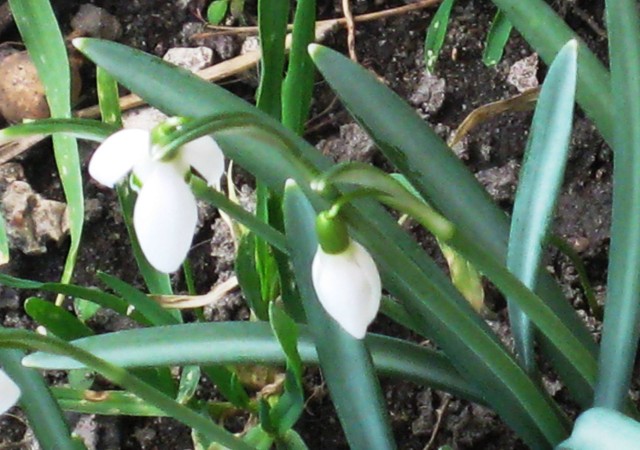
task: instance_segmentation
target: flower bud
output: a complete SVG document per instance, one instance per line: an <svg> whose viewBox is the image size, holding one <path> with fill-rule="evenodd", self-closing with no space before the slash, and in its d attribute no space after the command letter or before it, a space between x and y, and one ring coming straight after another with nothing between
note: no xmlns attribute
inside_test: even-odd
<svg viewBox="0 0 640 450"><path fill-rule="evenodd" d="M363 339L368 327L377 314L380 305L381 295L381 280L373 258L363 246L352 240L346 234L346 247L343 236L337 236L336 240L328 240L335 245L330 245L328 249L320 243L312 264L312 278L317 297L328 314L347 332L357 339ZM326 236L319 236L319 240L328 241ZM344 247L338 252L334 251L341 245ZM324 228L322 232L328 231Z"/></svg>

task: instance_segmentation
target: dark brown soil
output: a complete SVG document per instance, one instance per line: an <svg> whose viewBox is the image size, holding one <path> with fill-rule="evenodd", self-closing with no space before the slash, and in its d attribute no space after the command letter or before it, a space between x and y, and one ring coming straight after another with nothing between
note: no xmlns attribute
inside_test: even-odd
<svg viewBox="0 0 640 450"><path fill-rule="evenodd" d="M417 12L390 19L357 25L357 52L361 62L383 79L389 86L420 109L427 120L446 136L474 108L518 93L506 80L511 65L533 52L515 32L509 42L503 61L492 69L484 66L481 59L485 36L495 9L487 2L457 0L444 48L435 75L445 81L443 102L431 111L414 98L424 80L423 41L433 10ZM399 449L423 449L435 433L432 449L447 443L456 449L519 449L525 447L493 412L421 386L386 379L383 385ZM556 232L578 246L593 284L601 295L604 291L611 190L611 153L582 113L578 110L565 188L559 203ZM88 286L99 285L95 271L102 270L142 287L126 238L126 232L113 192L100 188L86 176L85 193L93 212L88 216L74 282ZM188 37L202 27L195 13L207 2L194 0L189 2L148 0L118 1L90 1L117 16L123 27L122 42L161 56L171 47L194 45ZM507 113L472 132L462 157L500 202L508 211L512 204L519 164L527 137L531 113ZM192 449L189 429L168 419L154 419L98 417L83 421L95 427L96 449ZM318 83L310 139L337 159L358 158L384 165L384 160L339 105L323 113L334 97L324 83ZM296 427L311 449L348 449L327 391L317 370L309 370L305 380L308 399L306 412ZM199 292L206 292L218 279L228 276L233 264L228 242L222 244L216 213L205 211L203 222L194 242L196 249L189 255L194 267ZM53 281L59 279L68 243L50 245L45 255L27 256L15 250L5 272L25 278ZM46 143L26 153L20 162L33 189L47 198L64 200L49 147ZM581 17L583 11L602 27L603 2L557 0L553 5L565 13L568 20L602 57L607 44ZM27 294L0 287L0 325L33 328L21 305ZM575 272L563 256L553 253L548 256L548 266L559 278L575 306L589 315ZM0 447L30 440L20 412L14 409L15 416L0 417ZM233 297L225 309L210 312L217 320L247 318L247 309L239 295ZM403 4L395 0L356 0L351 2L356 15ZM489 288L489 303L499 319L491 325L506 339L504 300ZM69 21L81 1L56 1L62 28L69 32ZM100 313L91 323L99 331L113 330L126 325L107 313ZM255 86L243 77L226 84L235 92L250 99ZM408 337L407 333L382 317L374 324L373 331ZM340 16L340 1L320 0L319 11L323 18ZM344 50L347 36L341 31L328 37L325 44ZM247 23L255 24L255 1L246 2ZM90 88L85 88L82 107L96 102ZM81 143L82 158L86 161L94 147ZM212 390L206 382L198 395L211 396ZM174 281L178 290L184 289L184 281L177 275ZM2 40L16 39L15 30L8 30ZM237 53L240 42L236 37L230 48ZM81 416L70 413L71 422L76 424ZM216 61L224 56L218 47ZM83 71L90 81L90 68ZM557 398L567 398L562 389ZM65 380L57 374L51 380ZM441 412L441 425L435 425Z"/></svg>

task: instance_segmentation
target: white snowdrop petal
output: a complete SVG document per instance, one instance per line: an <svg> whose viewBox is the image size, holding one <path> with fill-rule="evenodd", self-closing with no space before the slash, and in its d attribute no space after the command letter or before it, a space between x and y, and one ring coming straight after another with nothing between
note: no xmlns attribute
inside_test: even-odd
<svg viewBox="0 0 640 450"><path fill-rule="evenodd" d="M343 329L356 338L361 339L365 336L368 327L375 317L379 309L381 293L381 283L376 266L368 252L358 244L354 242L345 252L335 255L325 254L319 246L312 265L312 277L317 296L327 313L338 322Z"/></svg>
<svg viewBox="0 0 640 450"><path fill-rule="evenodd" d="M149 156L150 140L150 134L148 131L136 129L125 129L117 132L108 137L98 148L93 155L89 163L88 170L91 177L105 186L112 187L126 175L133 168L135 164Z"/></svg>
<svg viewBox="0 0 640 450"><path fill-rule="evenodd" d="M3 414L16 404L19 398L21 393L20 389L17 385L4 371L0 370L0 414Z"/></svg>
<svg viewBox="0 0 640 450"><path fill-rule="evenodd" d="M224 172L224 154L214 139L209 136L203 136L184 145L181 149L181 157L204 178L210 186L219 186L220 179Z"/></svg>
<svg viewBox="0 0 640 450"><path fill-rule="evenodd" d="M164 163L157 166L144 183L137 200L134 211L134 227L142 250L150 264L160 271L166 273L176 272L184 260L190 248L197 221L197 208L195 199L183 177L171 163Z"/></svg>

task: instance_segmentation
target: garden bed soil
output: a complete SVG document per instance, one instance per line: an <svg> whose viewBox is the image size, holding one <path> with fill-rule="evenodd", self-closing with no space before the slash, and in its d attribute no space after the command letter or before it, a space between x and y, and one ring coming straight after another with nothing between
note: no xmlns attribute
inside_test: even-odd
<svg viewBox="0 0 640 450"><path fill-rule="evenodd" d="M391 88L411 103L446 138L474 108L519 93L507 80L511 67L534 53L514 32L501 63L489 69L481 61L485 36L495 10L488 2L457 0L446 41L433 78L425 77L423 46L425 31L433 14L433 8L357 25L356 48L360 62L380 77ZM611 199L611 153L591 124L578 109L565 186L559 204L555 232L570 241L583 256L591 281L601 299L604 293ZM383 380L383 387L399 448L416 450L449 444L455 449L520 449L525 447L491 410L406 382ZM514 112L501 115L471 132L459 155L508 212L512 204L519 165L526 142L531 112ZM89 211L74 282L87 286L98 286L96 273L99 269L142 287L129 247L115 195L85 177L85 194ZM204 1L90 1L116 16L122 27L121 42L162 57L169 48L199 44L189 38L203 27L196 13L206 6ZM69 414L70 423L86 435L96 449L193 449L189 429L167 418L98 417ZM382 156L338 103L326 84L318 81L309 138L321 150L339 160L358 158L386 167ZM203 293L232 273L233 248L226 229L214 211L205 209L190 257L197 279L197 290ZM348 449L320 371L310 368L305 376L306 410L296 427L311 449ZM45 142L22 155L15 161L23 167L25 180L42 198L64 201L49 143ZM51 281L59 279L68 245L68 239L59 244L49 243L43 255L25 255L15 249L4 272L24 278ZM559 0L553 4L602 58L607 46L593 23L602 27L603 2ZM549 270L559 277L568 297L597 331L597 324L590 316L574 269L562 255L550 251L547 261ZM23 414L17 408L0 419L0 448L34 448ZM0 325L32 329L36 326L25 314L21 305L28 294L0 286ZM240 294L234 293L207 312L212 320L240 320L248 318L248 310ZM488 286L488 305L496 314L490 325L508 341L504 300ZM242 44L240 37L202 40L214 47L214 62L236 55ZM255 72L224 81L225 87L251 101L255 86ZM401 0L351 0L354 15L403 5ZM75 1L53 2L64 32L70 32L70 20L82 2ZM131 326L119 318L102 311L90 323L99 332ZM372 326L372 331L419 340L381 317ZM85 87L80 100L81 108L95 103L90 66L82 69ZM322 18L341 17L340 1L320 0L318 9ZM346 51L346 33L341 29L328 35L324 44ZM561 402L568 396L549 373L546 382ZM215 390L205 381L196 395L206 399L216 395ZM255 24L255 1L246 2L246 23ZM80 143L84 167L95 145ZM4 42L17 39L16 30L9 26L2 37ZM63 373L48 374L52 383L65 382ZM427 248L438 258L431 242L417 229ZM251 186L250 177L240 174L236 183ZM184 279L174 276L176 288L184 290ZM244 416L236 419L234 431L241 431ZM542 64L536 75L542 80L545 69ZM564 401L570 414L574 406Z"/></svg>

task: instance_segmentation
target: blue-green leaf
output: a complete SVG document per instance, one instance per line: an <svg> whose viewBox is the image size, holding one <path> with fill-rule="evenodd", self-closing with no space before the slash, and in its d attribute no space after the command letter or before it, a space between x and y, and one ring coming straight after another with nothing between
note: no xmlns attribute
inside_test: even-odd
<svg viewBox="0 0 640 450"><path fill-rule="evenodd" d="M507 266L528 288L535 290L539 275L543 250L564 176L572 129L577 67L577 41L572 41L565 45L550 67L538 99L514 205L507 256ZM517 352L529 374L535 372L535 363L533 327L529 319L517 305L509 301L509 314Z"/></svg>

